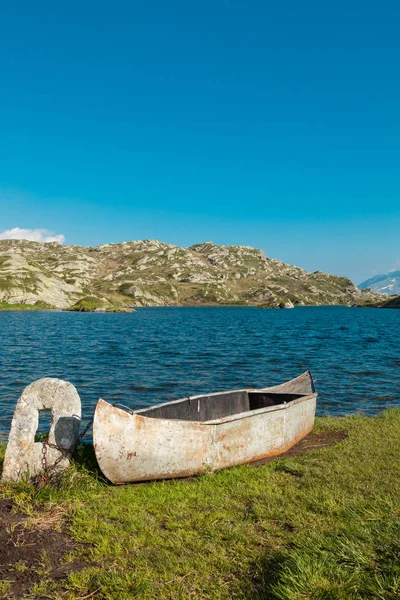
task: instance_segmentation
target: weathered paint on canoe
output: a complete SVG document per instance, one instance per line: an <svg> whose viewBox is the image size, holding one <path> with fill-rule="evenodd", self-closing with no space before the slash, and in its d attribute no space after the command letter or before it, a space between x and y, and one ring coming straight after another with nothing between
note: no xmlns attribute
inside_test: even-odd
<svg viewBox="0 0 400 600"><path fill-rule="evenodd" d="M239 392L258 393L267 392L300 395L292 401L239 413L215 420L197 421L148 417L140 414L146 410L129 413L100 399L96 407L93 430L94 446L98 463L105 476L115 484L156 479L165 479L189 476L257 460L285 452L313 429L317 395L309 372L293 380L281 385L261 390L239 390ZM190 397L191 402L197 401L199 407L204 396ZM207 395L208 401L222 394ZM166 403L153 408L160 408L174 403ZM183 402L187 399L174 402Z"/></svg>

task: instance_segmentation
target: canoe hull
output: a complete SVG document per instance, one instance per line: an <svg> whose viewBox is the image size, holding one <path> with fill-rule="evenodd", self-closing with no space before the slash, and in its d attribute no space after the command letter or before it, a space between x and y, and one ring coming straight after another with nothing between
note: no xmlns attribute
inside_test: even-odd
<svg viewBox="0 0 400 600"><path fill-rule="evenodd" d="M98 463L104 475L112 482L116 484L139 481L189 476L196 473L204 472L210 467L208 450L211 443L212 428L206 428L199 423L189 423L176 420L151 419L134 414L130 414L111 405L100 399L97 405L93 429L94 447Z"/></svg>
<svg viewBox="0 0 400 600"><path fill-rule="evenodd" d="M237 414L213 421L201 422L146 417L136 413L131 414L100 399L96 408L93 430L94 447L98 463L105 476L115 484L158 479L166 479L191 476L278 455L286 451L308 434L313 429L317 394L315 392L290 402Z"/></svg>
<svg viewBox="0 0 400 600"><path fill-rule="evenodd" d="M213 468L220 469L255 461L274 456L284 453L306 436L314 428L316 397L309 397L281 407L255 415L251 415L231 422L215 425L215 454Z"/></svg>

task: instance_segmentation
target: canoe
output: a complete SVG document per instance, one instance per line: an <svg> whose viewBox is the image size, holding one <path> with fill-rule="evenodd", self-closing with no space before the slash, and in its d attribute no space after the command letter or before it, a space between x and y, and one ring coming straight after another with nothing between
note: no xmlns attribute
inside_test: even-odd
<svg viewBox="0 0 400 600"><path fill-rule="evenodd" d="M94 449L99 466L105 476L114 484L160 479L186 477L279 455L292 447L313 429L317 395L310 371L283 384L261 389L244 389L189 397L157 405L136 411L112 405L102 399L98 401L94 415L93 432Z"/></svg>

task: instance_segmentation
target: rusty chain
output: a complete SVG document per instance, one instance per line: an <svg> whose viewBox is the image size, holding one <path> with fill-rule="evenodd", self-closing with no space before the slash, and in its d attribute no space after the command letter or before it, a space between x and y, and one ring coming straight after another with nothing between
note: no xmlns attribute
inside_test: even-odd
<svg viewBox="0 0 400 600"><path fill-rule="evenodd" d="M45 442L46 440L43 441L42 450L42 456L41 460L42 464L42 471L45 472L47 471L47 465L46 448L46 444Z"/></svg>
<svg viewBox="0 0 400 600"><path fill-rule="evenodd" d="M94 414L91 419L89 421L84 429L80 434L78 438L78 442L85 436L88 430L92 427L94 420Z"/></svg>
<svg viewBox="0 0 400 600"><path fill-rule="evenodd" d="M35 487L39 489L47 482L50 480L52 473L61 461L65 458L70 459L74 459L76 455L76 451L79 443L93 425L94 415L93 416L79 435L76 443L73 448L66 450L55 444L50 443L48 437L45 438L42 444L42 456L41 458L42 470L33 480ZM51 448L60 452L60 455L53 464L49 468L47 460L47 448Z"/></svg>

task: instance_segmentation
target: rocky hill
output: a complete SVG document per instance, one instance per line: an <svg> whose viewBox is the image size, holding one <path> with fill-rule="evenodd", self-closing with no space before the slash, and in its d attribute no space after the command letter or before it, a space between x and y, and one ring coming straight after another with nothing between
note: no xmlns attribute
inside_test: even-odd
<svg viewBox="0 0 400 600"><path fill-rule="evenodd" d="M360 289L365 289L369 288L375 291L383 294L392 295L400 294L400 270L396 271L393 271L387 274L377 275L365 281L359 285Z"/></svg>
<svg viewBox="0 0 400 600"><path fill-rule="evenodd" d="M2 240L0 244L0 302L32 305L38 302L60 308L68 308L88 296L100 299L104 306L114 307L118 306L232 304L266 305L273 307L290 300L295 304L317 305L334 304L369 304L382 301L380 294L359 290L349 279L320 272L311 273L268 257L261 250L243 246L218 246L209 242L185 248L152 240L125 242L118 244L106 244L95 247L66 246L55 243L42 243L19 240Z"/></svg>
<svg viewBox="0 0 400 600"><path fill-rule="evenodd" d="M384 308L399 308L400 310L400 296L396 296L385 302L382 306Z"/></svg>

